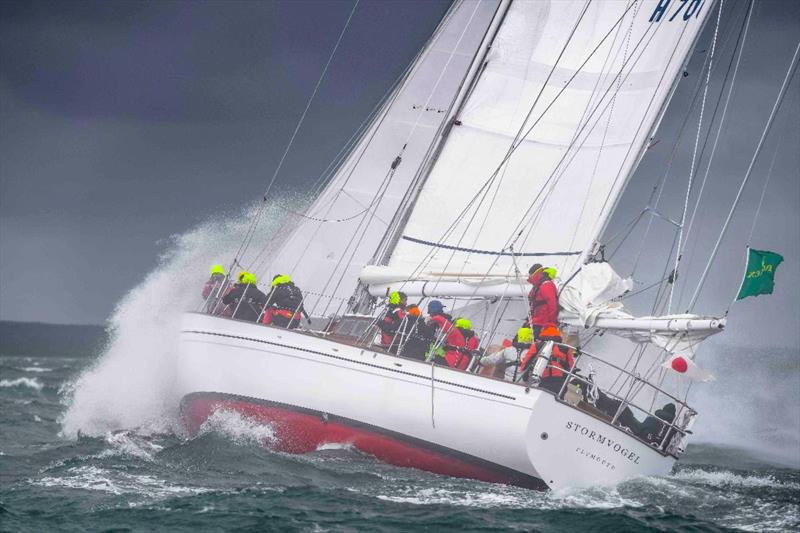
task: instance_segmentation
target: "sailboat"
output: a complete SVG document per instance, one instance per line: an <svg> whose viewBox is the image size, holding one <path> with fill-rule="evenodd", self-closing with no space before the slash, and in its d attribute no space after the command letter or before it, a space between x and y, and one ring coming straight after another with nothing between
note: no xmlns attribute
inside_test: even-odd
<svg viewBox="0 0 800 533"><path fill-rule="evenodd" d="M268 445L285 452L306 453L330 443L343 443L388 463L447 475L546 490L614 483L636 476L664 476L684 451L698 412L687 403L688 381L666 366L678 356L690 364L703 340L724 330L725 318L684 313L636 316L624 307L622 297L632 289L632 281L619 275L604 257L603 234L623 192L651 142L701 32L716 7L712 0L547 1L455 0L428 41L332 165L324 185L305 212L286 212L287 225L277 245L254 254L247 239L235 261L260 275L289 274L302 289L310 320L291 330L207 313L209 304L183 318L178 358L178 385L183 416L189 430L196 433L214 412L230 411L273 428L276 439ZM484 351L512 337L528 312L528 269L534 261L556 269L559 292L559 322L565 343L575 347L577 363L558 394L537 386L536 379L514 382L461 370L387 351L378 343L376 326L390 292L401 291L423 306L432 299L442 300L455 314L472 320ZM654 416L664 429L657 440L645 439L622 420L626 411L639 419ZM675 406L675 418L665 419L660 410L666 403ZM616 337L629 348L599 343L602 337ZM576 382L585 390L575 396Z"/></svg>

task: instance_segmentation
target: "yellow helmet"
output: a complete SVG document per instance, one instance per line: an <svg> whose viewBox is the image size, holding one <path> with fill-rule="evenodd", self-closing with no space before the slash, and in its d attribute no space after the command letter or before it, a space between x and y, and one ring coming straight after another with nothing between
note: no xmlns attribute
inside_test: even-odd
<svg viewBox="0 0 800 533"><path fill-rule="evenodd" d="M245 277L244 278L244 283L256 285L257 283L257 279L255 275L251 273L247 273Z"/></svg>
<svg viewBox="0 0 800 533"><path fill-rule="evenodd" d="M463 318L458 318L455 322L455 327L461 329L470 330L472 329L471 322L470 320L462 317Z"/></svg>
<svg viewBox="0 0 800 533"><path fill-rule="evenodd" d="M389 305L400 305L403 299L407 297L405 293L398 291L393 291L389 296Z"/></svg>
<svg viewBox="0 0 800 533"><path fill-rule="evenodd" d="M244 271L240 271L237 277L237 282L240 283L245 283L245 279L250 273L246 271L242 270Z"/></svg>
<svg viewBox="0 0 800 533"><path fill-rule="evenodd" d="M223 266L219 264L216 264L211 266L211 276L218 275L220 275L224 276L225 275L225 271Z"/></svg>
<svg viewBox="0 0 800 533"><path fill-rule="evenodd" d="M290 277L290 276L284 274L275 275L272 281L272 286L274 287L280 285L289 283L292 281Z"/></svg>
<svg viewBox="0 0 800 533"><path fill-rule="evenodd" d="M531 344L533 341L533 332L531 328L527 327L523 327L518 329L517 334L517 342L524 344Z"/></svg>

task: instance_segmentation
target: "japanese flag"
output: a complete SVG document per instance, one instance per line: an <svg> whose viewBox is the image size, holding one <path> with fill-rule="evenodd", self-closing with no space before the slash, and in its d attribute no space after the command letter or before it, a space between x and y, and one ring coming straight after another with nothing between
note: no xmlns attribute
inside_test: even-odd
<svg viewBox="0 0 800 533"><path fill-rule="evenodd" d="M714 376L697 366L692 359L676 354L674 354L662 364L662 367L667 368L677 373L694 381L708 382L715 380Z"/></svg>

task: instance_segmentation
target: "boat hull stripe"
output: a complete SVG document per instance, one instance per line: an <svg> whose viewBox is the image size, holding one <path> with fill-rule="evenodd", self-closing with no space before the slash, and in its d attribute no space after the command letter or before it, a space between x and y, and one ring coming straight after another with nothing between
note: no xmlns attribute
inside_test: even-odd
<svg viewBox="0 0 800 533"><path fill-rule="evenodd" d="M181 413L190 434L196 434L206 419L218 410L233 410L246 417L271 426L277 438L264 443L271 448L288 453L308 453L317 450L321 445L334 443L347 444L384 462L398 466L416 468L448 476L470 478L488 482L509 484L537 490L547 490L547 485L540 479L453 449L347 418L310 409L257 398L214 392L196 392L185 395L181 402Z"/></svg>

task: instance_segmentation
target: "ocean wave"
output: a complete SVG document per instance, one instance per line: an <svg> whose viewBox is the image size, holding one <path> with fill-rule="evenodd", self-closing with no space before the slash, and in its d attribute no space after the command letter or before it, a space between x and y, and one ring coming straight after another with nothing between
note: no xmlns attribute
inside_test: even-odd
<svg viewBox="0 0 800 533"><path fill-rule="evenodd" d="M6 388L21 387L25 387L33 389L37 391L41 391L44 385L35 378L22 377L15 379L11 380L7 379L0 380L0 387Z"/></svg>
<svg viewBox="0 0 800 533"><path fill-rule="evenodd" d="M500 507L531 508L539 508L543 505L541 501L545 496L542 494L505 486L485 485L485 490L475 491L466 491L457 487L445 488L421 488L417 486L404 487L396 494L379 494L375 496L379 499L399 503L422 505L431 505L435 504L465 507L494 508Z"/></svg>
<svg viewBox="0 0 800 533"><path fill-rule="evenodd" d="M53 370L54 369L43 367L33 366L31 367L24 367L19 369L20 371L27 372L41 373L48 372L52 372Z"/></svg>
<svg viewBox="0 0 800 533"><path fill-rule="evenodd" d="M32 485L106 492L116 495L136 494L151 498L162 498L167 497L200 494L211 490L206 488L182 486L170 484L151 475L138 475L104 469L96 466L80 466L68 469L64 476L46 476L39 479L28 480Z"/></svg>
<svg viewBox="0 0 800 533"><path fill-rule="evenodd" d="M450 487L422 488L415 486L407 487L394 494L376 495L379 499L400 503L423 505L436 504L483 508L510 508L543 510L554 509L608 509L644 506L643 502L624 496L614 487L600 487L544 492L540 492L503 485L481 484L480 490L467 490L457 485Z"/></svg>
<svg viewBox="0 0 800 533"><path fill-rule="evenodd" d="M235 411L224 409L218 409L212 413L200 427L198 435L213 433L224 435L237 444L257 444L262 445L276 442L276 436L271 426L263 424L246 417Z"/></svg>
<svg viewBox="0 0 800 533"><path fill-rule="evenodd" d="M789 482L779 480L771 475L743 475L728 471L711 471L700 469L685 469L670 476L670 478L691 483L697 483L719 487L765 488L775 488L793 490L800 490L800 483Z"/></svg>

